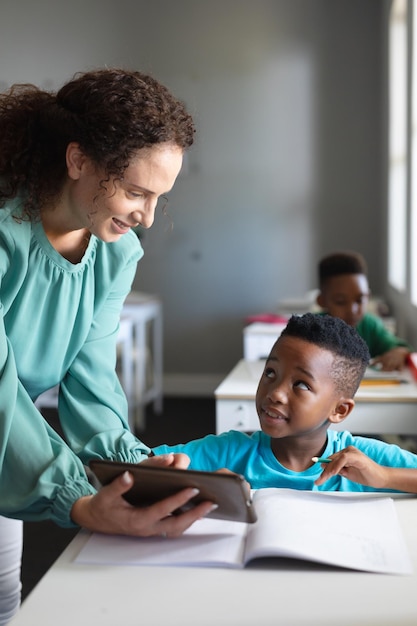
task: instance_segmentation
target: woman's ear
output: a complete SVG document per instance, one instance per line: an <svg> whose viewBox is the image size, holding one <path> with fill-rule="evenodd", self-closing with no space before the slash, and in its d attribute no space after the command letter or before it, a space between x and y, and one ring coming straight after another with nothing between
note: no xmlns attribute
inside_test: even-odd
<svg viewBox="0 0 417 626"><path fill-rule="evenodd" d="M67 147L66 152L66 160L68 175L72 180L78 180L82 173L84 165L85 166L87 159L85 155L82 151L78 143L74 142L70 142Z"/></svg>
<svg viewBox="0 0 417 626"><path fill-rule="evenodd" d="M354 407L355 403L353 399L349 398L342 398L339 399L334 411L328 418L330 422L335 424L340 423L350 414Z"/></svg>

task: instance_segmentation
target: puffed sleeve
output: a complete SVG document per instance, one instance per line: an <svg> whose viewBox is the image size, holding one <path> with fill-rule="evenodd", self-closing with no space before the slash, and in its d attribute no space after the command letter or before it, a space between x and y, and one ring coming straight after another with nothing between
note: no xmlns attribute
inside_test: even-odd
<svg viewBox="0 0 417 626"><path fill-rule="evenodd" d="M130 290L137 267L137 263L143 252L136 239L132 232L132 237L124 236L123 246L105 245L100 246L96 265L96 309L91 327L86 340L73 361L60 386L59 409L60 421L67 441L79 458L87 465L92 458L117 460L138 463L149 454L150 449L138 440L129 429L127 422L127 402L116 372L116 343L122 306L125 299Z"/></svg>
<svg viewBox="0 0 417 626"><path fill-rule="evenodd" d="M71 507L78 498L96 492L89 483L82 463L48 424L36 408L18 378L13 352L6 335L3 318L4 309L1 303L0 308L0 498L0 514L24 520L39 520L48 518L63 526L74 526L70 516ZM3 247L0 257L0 272L5 256Z"/></svg>
<svg viewBox="0 0 417 626"><path fill-rule="evenodd" d="M7 358L4 364L4 341L1 341L1 353L2 367L0 383L1 440L0 449L0 513L7 516L25 520L35 520L50 519L62 526L74 526L69 514L73 504L80 497L96 492L89 482L81 462L46 422L36 409L17 379L12 357ZM7 394L2 392L7 388Z"/></svg>

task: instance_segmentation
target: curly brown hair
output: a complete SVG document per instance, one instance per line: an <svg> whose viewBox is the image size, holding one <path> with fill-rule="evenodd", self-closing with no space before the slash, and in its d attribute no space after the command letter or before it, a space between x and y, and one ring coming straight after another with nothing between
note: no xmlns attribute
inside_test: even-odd
<svg viewBox="0 0 417 626"><path fill-rule="evenodd" d="M31 220L38 215L41 208L55 201L59 196L66 178L66 148L70 142L77 142L83 151L104 173L106 177L122 177L135 151L161 143L171 143L185 150L193 144L195 129L194 124L183 103L174 97L168 89L151 76L140 72L121 69L101 69L77 74L56 93L44 91L31 84L15 85L0 96L0 207L8 200L17 196L22 196L22 214Z"/></svg>

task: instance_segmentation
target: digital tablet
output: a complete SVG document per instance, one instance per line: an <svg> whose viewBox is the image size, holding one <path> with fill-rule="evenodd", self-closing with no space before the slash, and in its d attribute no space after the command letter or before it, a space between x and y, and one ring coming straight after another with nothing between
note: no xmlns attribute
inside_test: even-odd
<svg viewBox="0 0 417 626"><path fill-rule="evenodd" d="M106 485L127 470L134 476L134 483L131 489L124 494L125 499L130 503L137 506L147 506L176 493L183 489L191 487L199 488L199 494L193 498L183 507L174 513L181 513L204 501L210 501L215 503L219 506L207 516L209 517L251 523L256 521L256 516L248 490L247 484L242 476L237 474L226 474L183 469L160 468L141 464L134 464L103 460L92 460L89 465L91 469L102 485Z"/></svg>

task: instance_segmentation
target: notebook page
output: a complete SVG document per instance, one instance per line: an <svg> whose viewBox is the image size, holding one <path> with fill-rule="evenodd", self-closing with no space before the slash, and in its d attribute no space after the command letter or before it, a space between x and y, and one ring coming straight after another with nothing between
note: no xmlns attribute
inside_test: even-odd
<svg viewBox="0 0 417 626"><path fill-rule="evenodd" d="M121 536L104 535L97 533L92 534L76 558L75 563L107 565L174 565L178 566L195 565L231 567L242 567L243 561L244 540L247 524L207 518L195 522L182 536L170 539L161 537L145 538L136 538Z"/></svg>
<svg viewBox="0 0 417 626"><path fill-rule="evenodd" d="M262 489L255 493L255 504L258 515L258 521L248 529L246 545L246 560L261 556L280 556L300 558L332 565L373 572L407 574L412 573L412 566L402 534L392 498L343 497L332 495L281 489Z"/></svg>

